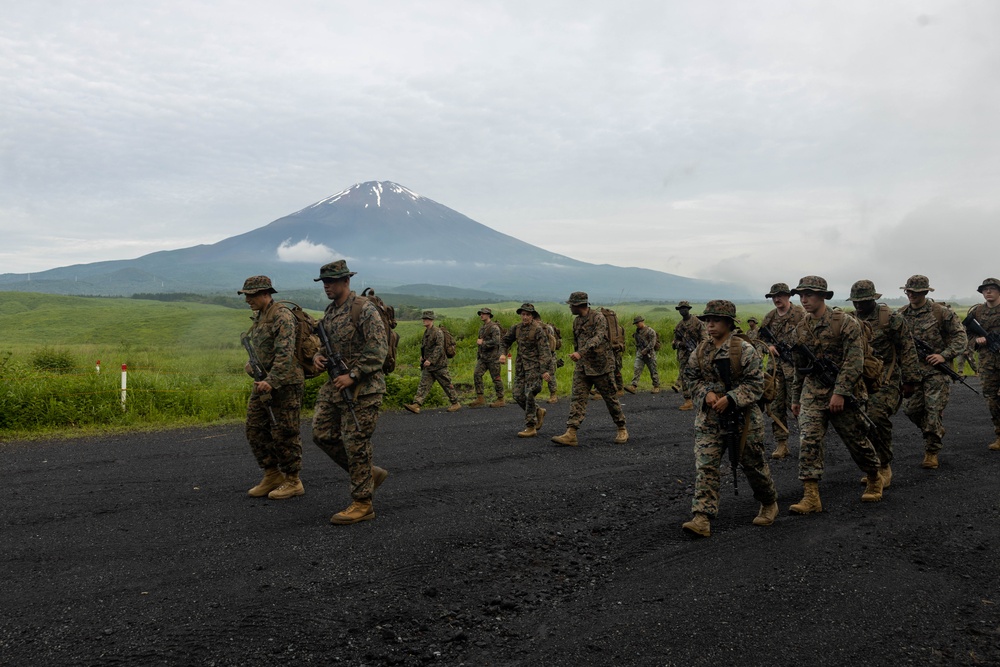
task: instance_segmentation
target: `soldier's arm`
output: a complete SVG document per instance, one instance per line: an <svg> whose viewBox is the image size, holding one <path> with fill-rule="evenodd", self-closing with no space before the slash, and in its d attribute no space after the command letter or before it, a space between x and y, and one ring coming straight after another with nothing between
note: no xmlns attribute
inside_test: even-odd
<svg viewBox="0 0 1000 667"><path fill-rule="evenodd" d="M536 341L538 346L540 367L543 374L546 373L553 363L552 351L550 348L548 334L544 326L537 327Z"/></svg>
<svg viewBox="0 0 1000 667"><path fill-rule="evenodd" d="M757 402L763 394L764 382L763 366L761 357L752 344L742 341L741 374L736 387L728 393L735 401L736 407L743 409Z"/></svg>
<svg viewBox="0 0 1000 667"><path fill-rule="evenodd" d="M359 318L358 327L364 339L364 343L356 361L351 369L362 379L382 370L383 364L388 353L388 332L375 306L369 303L361 311Z"/></svg>
<svg viewBox="0 0 1000 667"><path fill-rule="evenodd" d="M516 340L518 325L516 324L510 328L507 333L500 342L500 356L507 356L510 348Z"/></svg>
<svg viewBox="0 0 1000 667"><path fill-rule="evenodd" d="M580 346L577 351L582 355L595 349L608 340L608 331L606 318L598 312L598 316L591 319L594 328L588 332L591 335L580 342Z"/></svg>
<svg viewBox="0 0 1000 667"><path fill-rule="evenodd" d="M264 380L274 388L278 388L298 382L297 363L295 356L296 328L294 315L286 308L276 306L278 311L271 325L274 338L274 359Z"/></svg>
<svg viewBox="0 0 1000 667"><path fill-rule="evenodd" d="M427 352L426 360L430 361L432 366L441 366L446 364L446 356L444 350L444 335L439 327L434 326L431 335L431 343Z"/></svg>
<svg viewBox="0 0 1000 667"><path fill-rule="evenodd" d="M959 355L963 353L968 343L968 338L965 330L954 311L948 310L943 322L945 333L943 337L947 344L941 354L946 361L950 361Z"/></svg>
<svg viewBox="0 0 1000 667"><path fill-rule="evenodd" d="M921 382L920 361L909 327L903 316L898 313L893 313L890 317L890 327L897 356L897 361L900 365L902 373L902 382L907 383L917 383Z"/></svg>
<svg viewBox="0 0 1000 667"><path fill-rule="evenodd" d="M833 393L843 396L853 396L854 389L863 372L864 356L864 351L861 328L854 319L845 317L841 335L844 354L836 383L833 389Z"/></svg>

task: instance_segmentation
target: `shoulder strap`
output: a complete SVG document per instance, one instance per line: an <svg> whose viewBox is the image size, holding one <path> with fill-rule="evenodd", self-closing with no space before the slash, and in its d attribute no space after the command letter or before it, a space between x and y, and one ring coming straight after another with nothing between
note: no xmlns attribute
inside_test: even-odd
<svg viewBox="0 0 1000 667"><path fill-rule="evenodd" d="M839 338L842 332L845 314L843 310L834 309L832 315L831 329L835 337Z"/></svg>
<svg viewBox="0 0 1000 667"><path fill-rule="evenodd" d="M885 304L879 304L879 316L878 325L880 329L885 329L889 327L890 319L892 312L890 308Z"/></svg>
<svg viewBox="0 0 1000 667"><path fill-rule="evenodd" d="M352 304L350 314L351 319L356 329L360 329L360 315L363 307L368 300L366 296L355 296L354 302Z"/></svg>

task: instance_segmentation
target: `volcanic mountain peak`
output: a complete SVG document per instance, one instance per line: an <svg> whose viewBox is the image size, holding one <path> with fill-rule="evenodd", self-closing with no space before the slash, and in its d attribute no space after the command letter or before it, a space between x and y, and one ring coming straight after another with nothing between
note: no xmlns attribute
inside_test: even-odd
<svg viewBox="0 0 1000 667"><path fill-rule="evenodd" d="M299 211L300 212L326 205L333 204L341 200L352 203L361 203L366 207L373 202L376 207L381 207L383 195L391 196L396 195L409 198L412 202L424 199L424 197L405 187L390 181L369 181L363 183L359 183L315 203Z"/></svg>

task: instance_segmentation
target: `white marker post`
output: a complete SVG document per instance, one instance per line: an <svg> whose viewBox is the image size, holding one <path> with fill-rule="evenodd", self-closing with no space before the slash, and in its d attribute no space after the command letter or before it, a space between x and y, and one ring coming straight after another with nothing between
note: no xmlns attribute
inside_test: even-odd
<svg viewBox="0 0 1000 667"><path fill-rule="evenodd" d="M512 387L512 357L508 355L507 360L507 380L508 388Z"/></svg>
<svg viewBox="0 0 1000 667"><path fill-rule="evenodd" d="M97 360L96 363L96 373L99 375L101 371L100 364L101 363L100 360Z"/></svg>
<svg viewBox="0 0 1000 667"><path fill-rule="evenodd" d="M121 403L123 411L126 409L126 399L127 377L127 365L123 363L121 369Z"/></svg>

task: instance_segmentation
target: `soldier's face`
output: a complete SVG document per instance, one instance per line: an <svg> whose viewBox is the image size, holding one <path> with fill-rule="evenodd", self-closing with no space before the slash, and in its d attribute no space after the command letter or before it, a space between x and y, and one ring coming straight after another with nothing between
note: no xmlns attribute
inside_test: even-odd
<svg viewBox="0 0 1000 667"><path fill-rule="evenodd" d="M581 315L585 306L579 305L570 305L570 310L573 315Z"/></svg>
<svg viewBox="0 0 1000 667"><path fill-rule="evenodd" d="M260 311L266 304L267 300L270 295L266 292L259 292L255 294L245 294L245 301L253 311Z"/></svg>
<svg viewBox="0 0 1000 667"><path fill-rule="evenodd" d="M690 308L680 308L679 311L682 317L682 319L687 320L690 316Z"/></svg>
<svg viewBox="0 0 1000 667"><path fill-rule="evenodd" d="M730 331L730 322L728 318L713 316L703 316L701 319L706 322L706 329L709 336L716 340L719 340L726 337Z"/></svg>
<svg viewBox="0 0 1000 667"><path fill-rule="evenodd" d="M915 307L919 307L923 305L926 300L926 292L910 290L905 290L905 293L908 299L909 303Z"/></svg>
<svg viewBox="0 0 1000 667"><path fill-rule="evenodd" d="M349 279L328 280L324 278L323 283L325 293L328 299L332 300L339 304L343 302L349 295L350 291L350 283Z"/></svg>
<svg viewBox="0 0 1000 667"><path fill-rule="evenodd" d="M789 306L790 296L785 294L779 294L772 297L772 302L776 308L783 310Z"/></svg>
<svg viewBox="0 0 1000 667"><path fill-rule="evenodd" d="M486 313L482 313L478 316L480 316L481 321L485 323L491 319L490 315Z"/></svg>
<svg viewBox="0 0 1000 667"><path fill-rule="evenodd" d="M521 316L521 322L526 325L530 324L533 318L532 313L526 311L522 311Z"/></svg>
<svg viewBox="0 0 1000 667"><path fill-rule="evenodd" d="M870 314L874 311L876 303L874 300L868 300L864 301L854 301L852 302L856 310L859 315L866 316Z"/></svg>
<svg viewBox="0 0 1000 667"><path fill-rule="evenodd" d="M982 293L985 300L991 305L995 305L1000 299L1000 289L993 286L987 286L983 288Z"/></svg>
<svg viewBox="0 0 1000 667"><path fill-rule="evenodd" d="M429 319L424 319L423 318L422 323L425 328L430 328L433 324L433 320Z"/></svg>
<svg viewBox="0 0 1000 667"><path fill-rule="evenodd" d="M812 314L818 312L824 303L825 299L817 292L809 290L804 290L799 293L801 305L805 311Z"/></svg>

